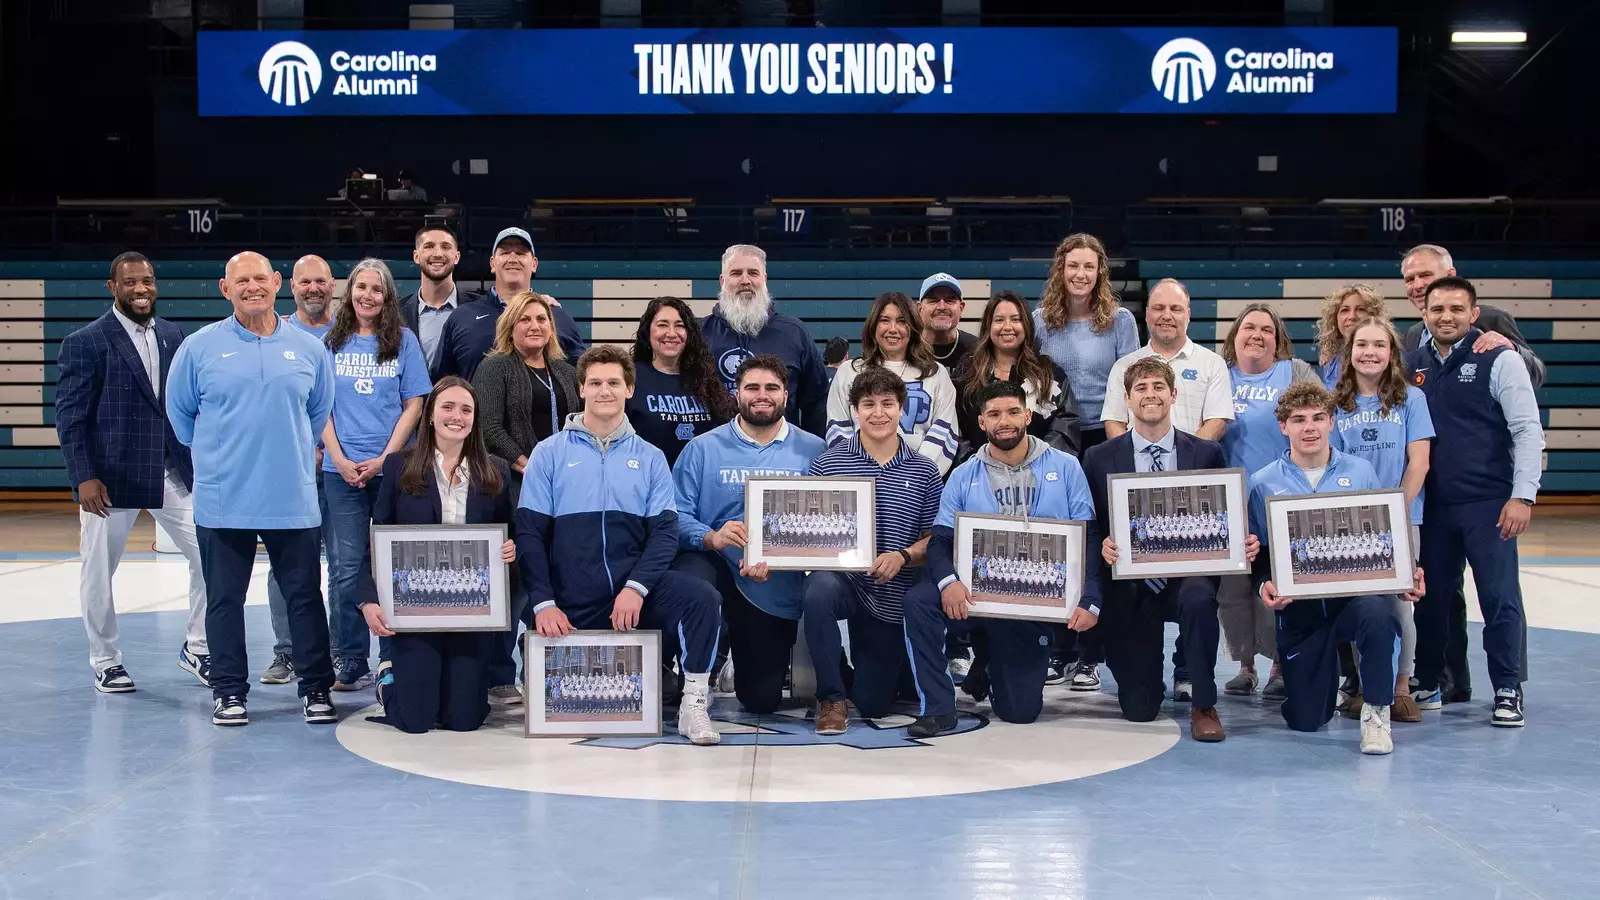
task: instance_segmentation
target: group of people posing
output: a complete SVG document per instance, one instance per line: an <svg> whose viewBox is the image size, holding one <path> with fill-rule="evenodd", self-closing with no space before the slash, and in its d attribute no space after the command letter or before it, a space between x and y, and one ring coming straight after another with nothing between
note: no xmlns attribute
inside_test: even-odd
<svg viewBox="0 0 1600 900"><path fill-rule="evenodd" d="M1226 512L1212 513L1196 513L1158 514L1131 517L1129 523L1132 550L1137 553L1160 554L1215 551L1228 549L1228 522Z"/></svg>
<svg viewBox="0 0 1600 900"><path fill-rule="evenodd" d="M972 561L973 587L980 593L995 593L1027 596L1041 598L1061 598L1065 596L1070 568L1064 563L1053 563L1047 558L1033 559L993 556L977 556Z"/></svg>
<svg viewBox="0 0 1600 900"><path fill-rule="evenodd" d="M452 568L441 565L436 567L396 570L393 574L394 598L396 605L441 606L465 606L486 605L488 601L490 571L485 567Z"/></svg>
<svg viewBox="0 0 1600 900"><path fill-rule="evenodd" d="M764 542L780 546L849 549L857 545L857 524L854 514L792 513L772 513L763 518Z"/></svg>
<svg viewBox="0 0 1600 900"><path fill-rule="evenodd" d="M1125 716L1148 721L1166 698L1164 622L1179 623L1171 697L1190 702L1194 738L1222 740L1214 667L1221 638L1241 667L1226 692L1254 693L1258 653L1274 661L1267 688L1294 729L1320 728L1338 706L1362 718L1363 750L1388 753L1390 714L1438 706L1464 560L1474 563L1499 724L1521 724L1522 619L1514 550L1537 490L1542 439L1529 374L1538 361L1502 334L1480 331L1474 286L1456 277L1442 248L1417 248L1403 265L1426 326L1409 356L1371 290L1355 287L1332 296L1321 370L1295 359L1281 318L1269 303L1250 304L1234 321L1219 356L1188 339L1189 292L1171 278L1152 287L1145 312L1151 341L1141 348L1132 315L1117 302L1100 241L1073 234L1058 247L1038 308L1009 290L987 300L976 336L960 331L965 305L959 281L941 273L924 281L918 299L893 291L875 298L862 330L860 355L829 373L803 322L775 311L762 250L741 244L724 252L717 308L700 321L680 298L657 298L643 312L633 348L587 348L557 301L527 289L538 262L527 232L507 228L490 252L495 285L484 297L461 297L452 280L459 253L449 229L430 226L416 236L422 288L403 299L383 262L363 260L330 322L331 276L315 256L298 261L291 281L297 311L279 320L272 305L282 278L260 254L235 255L220 284L235 314L184 339L155 316L154 266L132 253L112 263L113 310L65 342L57 423L83 514L84 604L97 688L133 689L115 649L109 571L138 509L160 510L191 562L191 630L179 662L212 688L216 725L248 722L242 604L258 537L266 545L279 652L262 681L298 679L308 722L336 719L328 690L365 686L372 633L379 637L378 695L386 720L405 731L478 728L492 703L519 703L512 634L393 634L377 605L367 541L371 524L508 524L514 615L546 638L581 629L660 628L683 679L677 729L695 744L716 744L709 680L730 652L735 695L753 713L779 707L798 630L804 627L817 681L816 731L833 735L906 699L918 707L910 733L926 737L955 727L954 682L1010 723L1036 719L1047 680L1096 690L1101 659L1111 667ZM1290 603L1277 596L1262 554L1264 496L1397 487L1411 496L1429 583L1414 595ZM1249 471L1252 576L1111 581L1121 539L1105 528L1107 474L1232 467ZM1099 558L1065 629L1040 622L971 618L952 552L955 515L965 512L1086 521ZM772 571L745 563L744 480L754 474L875 478L875 559L865 573ZM1427 452L1434 434L1484 449L1430 476ZM163 434L154 452L105 454L131 441L108 430ZM144 392L143 403L104 403L110 381ZM323 619L318 538L329 557L331 602ZM1450 690L1465 690L1465 661L1450 659ZM1342 697L1338 681L1344 644L1355 644ZM844 665L839 620L848 620L851 653ZM1077 650L1069 678L1061 654Z"/></svg>
<svg viewBox="0 0 1600 900"><path fill-rule="evenodd" d="M1296 571L1307 574L1344 574L1392 570L1394 566L1392 534L1386 531L1375 533L1323 535L1296 539L1290 543Z"/></svg>

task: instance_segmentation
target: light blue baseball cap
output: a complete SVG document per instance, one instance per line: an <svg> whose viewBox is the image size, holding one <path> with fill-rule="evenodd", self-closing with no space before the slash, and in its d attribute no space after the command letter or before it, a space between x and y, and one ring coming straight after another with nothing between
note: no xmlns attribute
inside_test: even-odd
<svg viewBox="0 0 1600 900"><path fill-rule="evenodd" d="M526 242L530 249L530 253L533 253L534 245L530 234L525 230L519 227L508 227L498 233L491 247L491 254L498 249L499 245L509 238L518 238Z"/></svg>
<svg viewBox="0 0 1600 900"><path fill-rule="evenodd" d="M962 297L962 289L959 280L949 274L941 272L930 276L923 281L919 295L919 301L927 296L932 289L939 286L946 286L952 289L958 297Z"/></svg>

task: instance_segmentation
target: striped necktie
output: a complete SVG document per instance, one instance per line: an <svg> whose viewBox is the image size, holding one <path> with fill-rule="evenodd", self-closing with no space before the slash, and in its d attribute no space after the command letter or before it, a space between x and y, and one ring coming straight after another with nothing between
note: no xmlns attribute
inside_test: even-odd
<svg viewBox="0 0 1600 900"><path fill-rule="evenodd" d="M1144 447L1144 452L1150 456L1150 472L1164 472L1162 457L1166 453L1165 449L1157 445L1151 444ZM1159 593L1164 590L1168 580L1160 578L1145 579L1146 586L1154 593Z"/></svg>

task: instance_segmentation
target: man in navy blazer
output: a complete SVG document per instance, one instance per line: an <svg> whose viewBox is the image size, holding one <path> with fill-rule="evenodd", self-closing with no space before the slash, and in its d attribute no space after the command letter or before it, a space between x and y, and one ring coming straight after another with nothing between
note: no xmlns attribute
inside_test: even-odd
<svg viewBox="0 0 1600 900"><path fill-rule="evenodd" d="M1199 742L1220 742L1226 736L1216 711L1215 663L1220 637L1216 593L1219 578L1207 576L1111 581L1111 566L1129 547L1129 539L1109 532L1108 476L1114 474L1227 468L1226 458L1219 444L1184 433L1173 426L1170 412L1177 393L1173 371L1157 356L1130 364L1123 375L1128 408L1133 416L1133 429L1086 452L1083 462L1097 512L1087 531L1085 597L1102 609L1096 628L1101 629L1106 661L1118 686L1118 700L1126 720L1151 721L1158 715L1166 692L1163 677L1164 622L1175 619L1179 627L1179 643L1192 680L1191 736ZM1243 508L1223 510L1234 517L1247 515ZM1252 537L1246 549L1258 546Z"/></svg>
<svg viewBox="0 0 1600 900"><path fill-rule="evenodd" d="M108 693L132 692L136 688L121 662L111 582L139 510L148 510L188 560L190 579L190 617L178 664L208 685L210 662L205 629L206 596L193 518L193 474L189 449L178 441L165 413L164 389L169 366L185 336L179 326L155 317L157 284L150 260L131 251L113 259L108 287L114 300L110 311L65 338L60 348L56 414L59 442L80 511L80 598L97 690Z"/></svg>

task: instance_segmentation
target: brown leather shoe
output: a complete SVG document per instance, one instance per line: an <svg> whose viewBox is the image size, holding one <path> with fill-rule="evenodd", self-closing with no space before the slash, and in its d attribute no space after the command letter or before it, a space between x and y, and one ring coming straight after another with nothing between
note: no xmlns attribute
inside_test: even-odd
<svg viewBox="0 0 1600 900"><path fill-rule="evenodd" d="M1344 700L1336 705L1336 709L1342 716L1359 721L1363 704L1363 699L1360 693L1349 696Z"/></svg>
<svg viewBox="0 0 1600 900"><path fill-rule="evenodd" d="M1395 695L1391 708L1390 721L1410 723L1419 723L1423 721L1422 710L1408 691Z"/></svg>
<svg viewBox="0 0 1600 900"><path fill-rule="evenodd" d="M1191 735L1194 740L1200 742L1220 742L1224 740L1226 735L1215 707L1193 709L1191 713Z"/></svg>
<svg viewBox="0 0 1600 900"><path fill-rule="evenodd" d="M820 701L816 717L815 733L819 735L837 735L846 733L848 725L848 704L844 701Z"/></svg>

